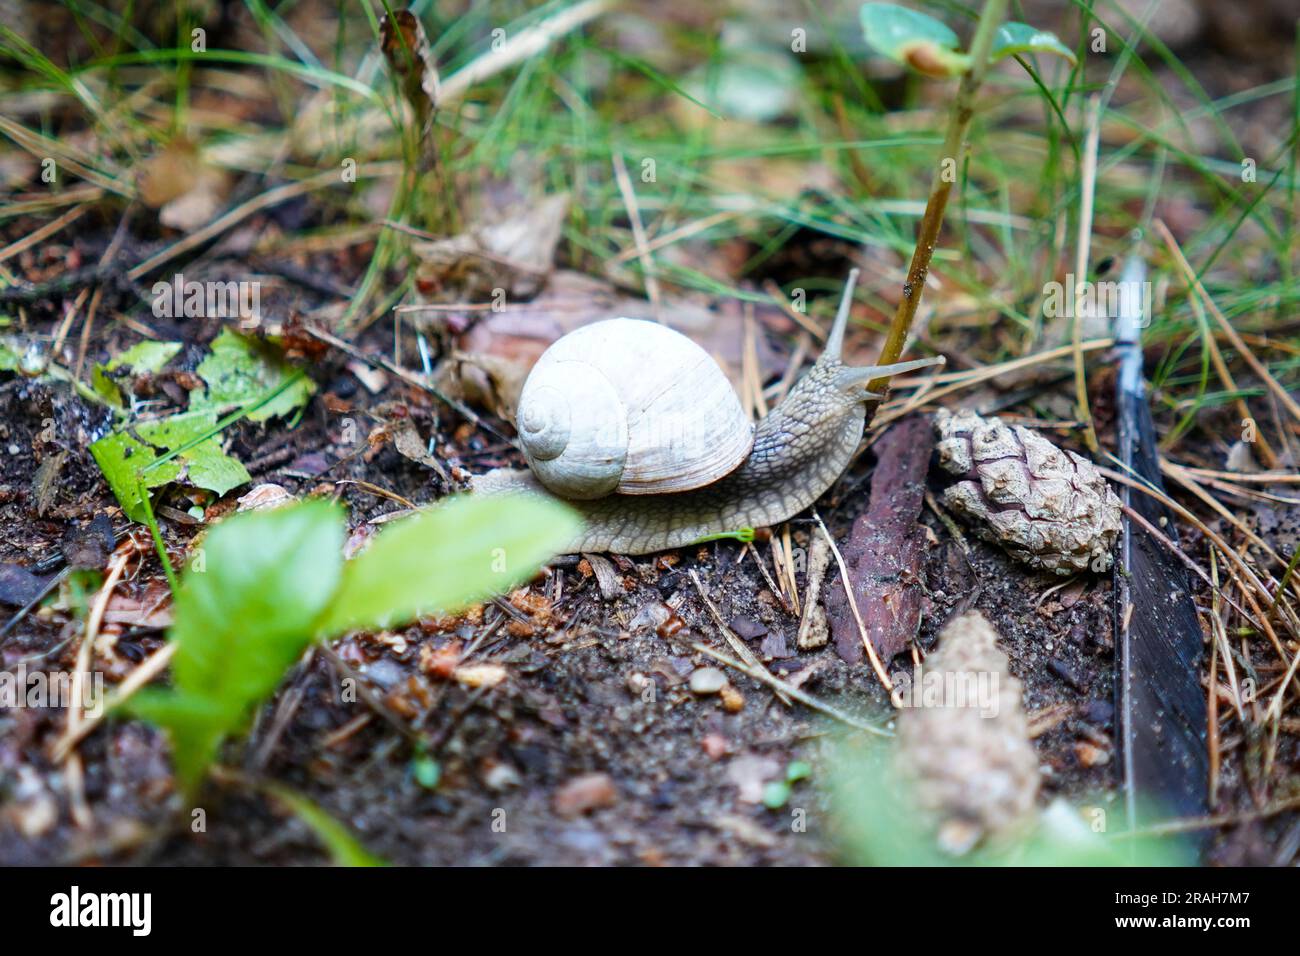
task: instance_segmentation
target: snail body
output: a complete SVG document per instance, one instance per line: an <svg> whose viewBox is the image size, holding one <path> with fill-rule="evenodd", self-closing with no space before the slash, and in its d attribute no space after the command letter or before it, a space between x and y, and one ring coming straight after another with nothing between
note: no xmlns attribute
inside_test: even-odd
<svg viewBox="0 0 1300 956"><path fill-rule="evenodd" d="M852 271L822 356L774 409L753 428L724 375L703 350L675 332L650 323L618 319L587 326L557 341L538 363L522 391L517 419L530 470L498 469L473 479L475 493L511 492L562 497L581 515L585 529L563 550L643 554L687 545L711 536L781 523L811 505L838 479L853 458L862 437L868 403L880 400L865 387L869 381L942 362L936 358L863 369L842 364L841 351L857 270ZM680 375L660 374L661 355L646 351L648 342L667 342L666 335L687 342L691 348L671 347L671 354L685 362ZM616 402L620 385L637 400L631 409L592 409L587 406L599 396ZM575 419L589 414L601 436L575 434ZM599 368L581 371L570 363L575 353ZM568 457L574 466L570 474L549 465ZM640 375L656 379L642 388L625 380ZM565 341L585 337L581 348L571 349ZM544 414L533 404L540 395L547 404ZM655 421L663 413L679 416L673 421ZM708 361L702 366L692 350Z"/></svg>

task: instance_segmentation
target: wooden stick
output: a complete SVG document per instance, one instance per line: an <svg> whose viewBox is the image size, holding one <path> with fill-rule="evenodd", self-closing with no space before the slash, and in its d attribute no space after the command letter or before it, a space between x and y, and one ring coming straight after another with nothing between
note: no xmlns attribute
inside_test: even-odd
<svg viewBox="0 0 1300 956"><path fill-rule="evenodd" d="M65 760L71 748L71 743L63 743L75 735L84 717L81 705L85 679L93 661L93 647L98 635L108 601L123 573L133 549L128 547L120 551L110 568L109 573L95 598L88 616L85 634L78 652L71 687L72 700L69 701L67 722L64 733L55 745L54 752L62 754Z"/></svg>
<svg viewBox="0 0 1300 956"><path fill-rule="evenodd" d="M994 37L1005 16L1008 0L986 0L970 48L970 67L962 77L951 110L942 151L932 177L931 188L901 297L877 363L883 365L896 363L901 356L919 304L952 186L952 178L946 174L946 160L958 163L963 150L965 136L975 109L975 97L987 70ZM879 379L868 383L868 391L885 393L889 385L889 379Z"/></svg>
<svg viewBox="0 0 1300 956"><path fill-rule="evenodd" d="M1082 286L1087 277L1093 216L1101 108L1101 96L1095 93L1089 101L1087 112L1087 131L1082 159L1082 190L1076 251L1075 278L1076 288L1069 292L1075 303L1071 338L1075 371L1076 417L1085 423L1084 438L1090 452L1095 454L1099 447L1093 424L1088 398L1086 370L1082 347Z"/></svg>

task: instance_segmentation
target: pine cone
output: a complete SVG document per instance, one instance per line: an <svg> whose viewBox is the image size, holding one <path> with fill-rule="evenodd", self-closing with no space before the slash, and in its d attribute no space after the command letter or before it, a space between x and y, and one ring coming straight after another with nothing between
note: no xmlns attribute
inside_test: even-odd
<svg viewBox="0 0 1300 956"><path fill-rule="evenodd" d="M1031 567L1066 575L1090 569L1102 573L1111 567L1112 551L1121 526L1119 500L1092 462L1072 452L1059 449L1044 437L1021 426L1008 426L996 418L985 419L970 410L953 414L941 408L935 418L940 462L946 470L964 479L945 490L943 502L972 526L980 537L999 545Z"/></svg>
<svg viewBox="0 0 1300 956"><path fill-rule="evenodd" d="M997 646L997 632L979 612L973 611L951 620L940 633L938 649L919 666L911 688L902 692L897 726L899 746L895 757L901 778L911 782L916 802L936 825L941 849L960 856L985 838L1009 837L1032 818L1039 781L1038 763L1021 703L1022 685L1009 675L1007 655Z"/></svg>

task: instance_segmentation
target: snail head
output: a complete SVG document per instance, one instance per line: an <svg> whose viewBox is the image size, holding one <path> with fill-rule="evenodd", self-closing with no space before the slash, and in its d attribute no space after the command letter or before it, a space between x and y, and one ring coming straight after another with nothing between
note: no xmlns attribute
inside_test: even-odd
<svg viewBox="0 0 1300 956"><path fill-rule="evenodd" d="M817 370L831 379L835 388L848 394L854 402L872 397L879 398L875 393L864 393L860 388L873 380L945 363L945 359L940 356L879 366L855 367L844 365L842 359L843 341L850 314L854 291L860 271L855 268L850 271L836 316L821 356L816 364Z"/></svg>

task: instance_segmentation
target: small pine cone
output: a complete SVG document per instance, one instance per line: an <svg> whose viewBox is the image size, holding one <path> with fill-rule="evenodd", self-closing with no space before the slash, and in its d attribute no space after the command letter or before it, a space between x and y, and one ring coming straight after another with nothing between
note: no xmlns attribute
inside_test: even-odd
<svg viewBox="0 0 1300 956"><path fill-rule="evenodd" d="M1008 426L995 417L986 419L969 410L953 413L941 408L934 419L940 440L937 446L942 467L963 479L945 490L943 503L969 523L980 537L999 545L1031 567L1066 575L1088 570L1103 572L1111 567L1113 550L1121 525L1121 503L1092 462L1072 452L1061 450L1037 433L1020 426Z"/></svg>
<svg viewBox="0 0 1300 956"><path fill-rule="evenodd" d="M946 852L960 856L985 839L1010 838L1032 818L1039 781L1038 759L1028 734L1028 723L1021 705L1022 685L1009 674L1007 656L997 645L998 633L977 610L951 620L940 633L938 649L919 667L910 692L904 692L897 722L898 742L896 760L901 779L911 782L917 804L936 827L939 845Z"/></svg>

